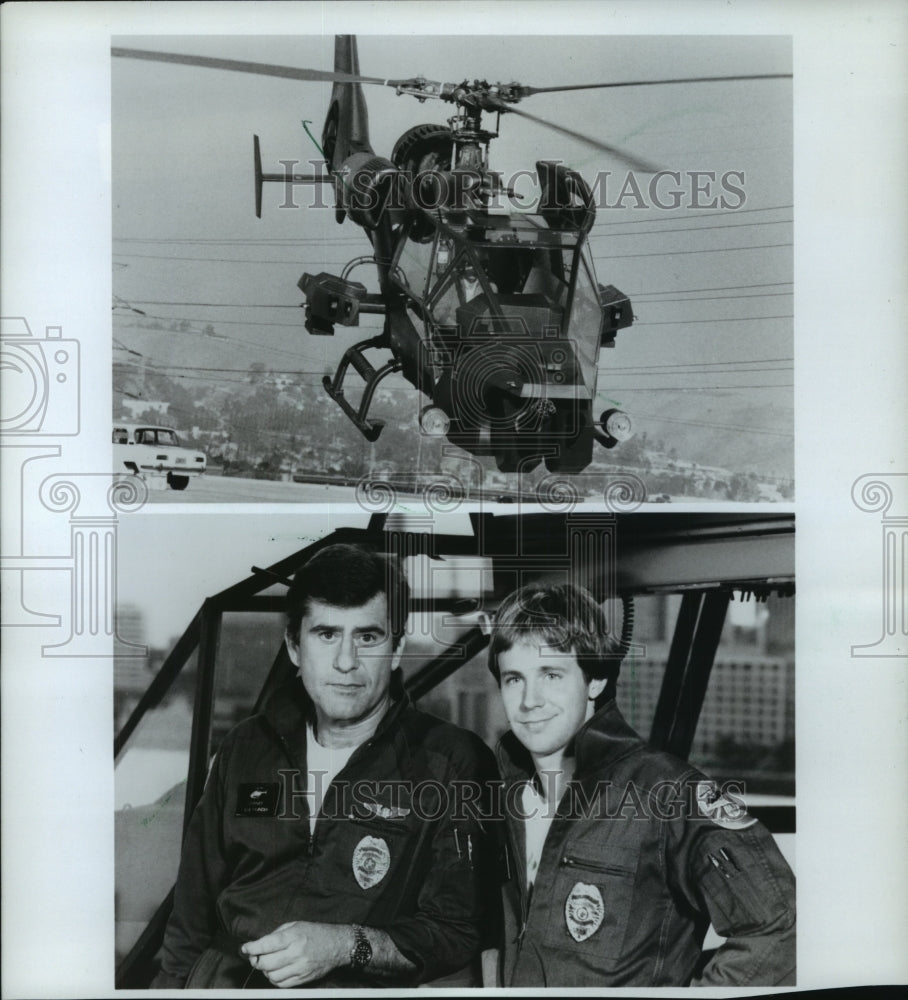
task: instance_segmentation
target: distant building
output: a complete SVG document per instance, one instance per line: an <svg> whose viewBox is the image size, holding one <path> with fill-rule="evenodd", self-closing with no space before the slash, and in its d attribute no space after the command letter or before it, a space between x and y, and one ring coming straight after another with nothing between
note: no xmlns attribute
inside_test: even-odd
<svg viewBox="0 0 908 1000"><path fill-rule="evenodd" d="M115 656L113 665L114 685L114 716L116 729L124 721L147 687L151 679L147 656ZM140 646L145 646L145 631L144 614L138 606L130 604L117 605L115 616L117 635L126 642Z"/></svg>
<svg viewBox="0 0 908 1000"><path fill-rule="evenodd" d="M710 754L721 739L770 746L794 739L794 600L772 597L767 602L735 601L730 605L698 723L692 756ZM674 623L680 598L674 595L655 595L635 603L635 641L643 644L642 657L629 657L623 665L619 685L619 702L631 723L647 736L660 692L671 640L669 629Z"/></svg>
<svg viewBox="0 0 908 1000"><path fill-rule="evenodd" d="M137 400L125 398L122 401L122 407L129 412L134 419L138 414L150 411L166 415L169 409L170 403L160 400Z"/></svg>
<svg viewBox="0 0 908 1000"><path fill-rule="evenodd" d="M699 758L715 753L723 740L772 747L794 738L794 659L758 656L729 660L717 654L699 719L691 755ZM619 704L629 721L644 737L648 736L659 695L666 664L664 660L647 660L625 662L619 687Z"/></svg>
<svg viewBox="0 0 908 1000"><path fill-rule="evenodd" d="M147 656L114 656L114 687L116 691L133 692L143 692L148 683ZM145 646L144 614L140 608L131 604L117 605L115 617L117 635L131 645Z"/></svg>

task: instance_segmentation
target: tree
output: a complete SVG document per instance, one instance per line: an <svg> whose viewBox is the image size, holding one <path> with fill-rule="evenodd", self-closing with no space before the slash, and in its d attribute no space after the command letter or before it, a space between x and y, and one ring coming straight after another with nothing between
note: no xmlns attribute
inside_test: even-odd
<svg viewBox="0 0 908 1000"><path fill-rule="evenodd" d="M760 492L753 474L747 475L740 473L735 473L729 482L727 489L727 499L735 501L751 501L760 499Z"/></svg>

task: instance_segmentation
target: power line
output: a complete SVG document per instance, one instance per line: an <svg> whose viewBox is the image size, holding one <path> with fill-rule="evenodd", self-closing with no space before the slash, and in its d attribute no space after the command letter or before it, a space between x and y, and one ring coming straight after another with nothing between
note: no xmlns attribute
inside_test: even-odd
<svg viewBox="0 0 908 1000"><path fill-rule="evenodd" d="M363 245L365 237L353 237L290 239L291 238L253 239L131 238L115 237L114 242L143 246L166 244L178 246L212 246L235 247L255 246L266 248L300 248L317 246L332 247ZM606 232L591 232L590 238L604 238L616 236L655 235L671 232L696 232L723 229L785 224L793 224L793 219L737 222L687 227L679 227L660 229L649 232L613 232L610 227ZM669 219L654 218L625 220L609 224L618 226L648 224L658 225L664 223L689 219L704 222L709 220L696 216L674 216ZM116 252L118 256L135 256L124 252Z"/></svg>
<svg viewBox="0 0 908 1000"><path fill-rule="evenodd" d="M793 372L792 366L768 366L750 368L736 367L727 368L719 372L706 367L690 367L679 373L684 375L747 374L762 374L772 372ZM609 376L626 377L659 377L674 374L671 368L654 370L650 372L644 368L620 370L602 367L601 371L606 372Z"/></svg>
<svg viewBox="0 0 908 1000"><path fill-rule="evenodd" d="M635 321L634 327L660 325L685 325L703 323L746 322L757 322L767 320L772 320L789 319L793 318L793 314L781 314L783 315L740 317L716 318L691 319L687 320L653 321Z"/></svg>
<svg viewBox="0 0 908 1000"><path fill-rule="evenodd" d="M769 292L732 295L700 296L683 298L664 298L656 299L652 298L646 293L633 296L635 301L653 304L678 304L686 302L711 301L731 301L748 298L762 298L792 296L794 291L773 293ZM649 293L663 295L667 293Z"/></svg>
<svg viewBox="0 0 908 1000"><path fill-rule="evenodd" d="M143 237L113 236L114 242L145 244L162 243L208 245L228 245L301 246L315 244L335 245L363 243L364 234L354 236L344 236L297 239L286 237L255 238L237 237ZM681 215L673 214L664 218L634 218L611 223L601 216L597 219L596 228L607 227L611 225L625 225L710 219L717 218L733 218L747 214L794 209L793 203L781 205L719 210L704 208L695 213ZM594 232L590 236L603 236L608 234Z"/></svg>
<svg viewBox="0 0 908 1000"><path fill-rule="evenodd" d="M716 286L688 289L675 289L652 292L631 292L627 293L629 297L637 298L641 295L653 294L654 295L670 295L685 294L691 292L699 292L722 291L755 288L778 287L784 285L794 285L791 281L770 282L735 285Z"/></svg>
<svg viewBox="0 0 908 1000"><path fill-rule="evenodd" d="M686 386L673 385L667 386L617 386L615 390L623 393L636 391L647 392L653 391L678 392L724 390L778 389L783 388L793 388L793 383L779 383L777 384L762 384L736 385Z"/></svg>
<svg viewBox="0 0 908 1000"><path fill-rule="evenodd" d="M114 256L138 259L152 259L178 262L229 263L250 264L297 265L311 263L304 260L262 260L196 256L188 257L169 255L143 254L128 252L114 251ZM784 243L753 245L738 247L721 247L692 250L680 250L657 252L631 253L597 256L595 260L621 259L635 257L675 256L685 254L780 248L793 246L791 242ZM320 259L316 262L324 266L341 264L347 262L346 258L339 260L328 260ZM643 233L638 235L662 235L658 231L650 234Z"/></svg>
<svg viewBox="0 0 908 1000"><path fill-rule="evenodd" d="M294 369L280 370L272 369L260 372L249 368L237 368L215 367L184 365L170 365L149 360L149 364L154 366L155 371L164 372L184 372L229 373L260 376L271 375L323 375L324 371L310 371Z"/></svg>
<svg viewBox="0 0 908 1000"><path fill-rule="evenodd" d="M662 219L658 218L636 218L628 220L616 221L613 225L637 224L662 221L669 222L683 221L693 219L735 217L740 215L761 212L793 209L794 205L790 203L782 205L747 208L715 210L707 208L700 209L697 214L675 215ZM598 217L596 225L609 225L604 218ZM706 216L702 213L711 213Z"/></svg>
<svg viewBox="0 0 908 1000"><path fill-rule="evenodd" d="M658 252L632 253L598 256L594 258L595 261L644 257L669 256L675 256L691 254L714 253L724 253L736 251L792 247L793 242L785 242L776 244L744 246L740 247L723 247L689 250L678 250Z"/></svg>
<svg viewBox="0 0 908 1000"><path fill-rule="evenodd" d="M248 308L252 309L267 308L299 310L302 306L272 303L227 303L163 300L131 300L137 305L157 305L220 308ZM639 298L647 296L659 295L672 296L704 291L728 291L745 288L776 287L782 285L791 285L792 281L741 285L719 286L691 289L679 289L650 292L629 292L629 297ZM736 298L789 295L794 292L783 292L779 293L755 293L754 295L728 296L728 298ZM698 299L687 299L681 301L701 301Z"/></svg>
<svg viewBox="0 0 908 1000"><path fill-rule="evenodd" d="M192 306L222 308L257 308L300 309L300 305L271 304L267 303L225 303L155 300L133 300L138 304L153 305Z"/></svg>
<svg viewBox="0 0 908 1000"><path fill-rule="evenodd" d="M255 327L280 327L299 330L303 329L302 320L299 324L256 320L232 320L219 318L215 320L204 317L169 316L147 314L148 319L171 322L185 321L191 323L215 323L229 325L237 325ZM136 323L136 328L154 330L154 326L144 327Z"/></svg>
<svg viewBox="0 0 908 1000"><path fill-rule="evenodd" d="M217 339L240 345L247 348L283 355L291 358L303 360L311 360L316 356L282 348L256 341L248 341L238 338L225 336L217 336ZM120 324L118 328L149 330L154 333L177 334L185 336L188 332L143 327L139 325ZM196 336L204 336L204 334L194 331ZM133 352L143 357L142 352Z"/></svg>
<svg viewBox="0 0 908 1000"><path fill-rule="evenodd" d="M348 258L334 260L319 258L313 262L302 259L286 260L207 257L198 256L190 257L167 255L141 254L129 252L114 251L114 257L127 257L135 259L146 259L181 262L252 264L260 265L329 266L337 266L348 263ZM792 247L791 241L774 244L751 245L738 247L721 247L691 250L678 250L658 252L630 253L596 256L594 261L642 257L673 256L685 254L724 252ZM661 235L660 233L637 235Z"/></svg>
<svg viewBox="0 0 908 1000"><path fill-rule="evenodd" d="M682 232L703 232L731 228L739 228L785 224L789 225L793 224L791 219L758 222L748 222L723 224L711 226L679 227L641 232L613 232L590 234L598 238L625 236L632 236L637 237L649 235L663 235L667 233ZM654 222L661 220L648 220Z"/></svg>
<svg viewBox="0 0 908 1000"><path fill-rule="evenodd" d="M299 310L303 306L272 303L224 303L189 301L159 300L132 300L135 304L144 305L217 308L280 309ZM649 298L656 295L669 296L686 295L693 292L706 291L730 291L742 288L773 287L793 284L790 282L776 282L760 284L725 286L718 286L711 288L683 289L649 292L631 292L627 295L636 299L657 302L661 300ZM792 295L793 291L788 292L768 292L729 296L711 296L700 298L686 298L677 301L717 301L726 298L732 299L745 298L775 297Z"/></svg>
<svg viewBox="0 0 908 1000"><path fill-rule="evenodd" d="M168 255L141 254L129 252L114 251L113 255L117 257L125 257L141 259L150 259L180 262L204 262L251 264L267 264L298 265L302 263L305 267L306 261L289 260L260 260L205 257L187 257ZM320 261L326 265L332 265L346 263L346 259L335 261Z"/></svg>
<svg viewBox="0 0 908 1000"><path fill-rule="evenodd" d="M734 361L688 361L678 364L650 365L633 365L629 367L623 367L617 364L613 369L610 365L606 370L611 372L651 370L661 368L671 372L679 368L713 368L724 367L728 365L757 365L766 363L775 364L784 361L794 361L794 358L740 358Z"/></svg>
<svg viewBox="0 0 908 1000"><path fill-rule="evenodd" d="M302 370L272 370L268 372L251 373L249 369L209 367L175 366L154 364L154 371L175 378L196 378L200 381L220 381L232 384L243 384L250 374L316 377L320 378L324 376L324 371ZM738 390L788 388L792 387L791 382L777 384L749 384L693 386L654 386L640 387L620 386L615 390L620 392L639 391L676 391L680 392L736 389ZM206 377L213 375L229 375L244 375L244 380ZM399 387L398 391L412 392L409 387Z"/></svg>
<svg viewBox="0 0 908 1000"><path fill-rule="evenodd" d="M633 417L661 422L724 430L793 438L793 433L765 428L742 425L725 424L703 421L686 420L681 418L663 417L652 414L641 413L634 410Z"/></svg>
<svg viewBox="0 0 908 1000"><path fill-rule="evenodd" d="M147 245L167 244L183 246L195 245L204 246L244 246L277 247L300 247L310 245L333 246L363 244L367 237L363 234L355 237L351 236L292 238L281 237L269 238L191 238L155 238L113 237L113 241L130 244Z"/></svg>

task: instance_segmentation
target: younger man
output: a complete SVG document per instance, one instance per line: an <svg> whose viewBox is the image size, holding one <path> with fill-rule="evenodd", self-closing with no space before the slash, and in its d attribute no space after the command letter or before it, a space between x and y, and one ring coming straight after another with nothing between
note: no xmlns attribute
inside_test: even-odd
<svg viewBox="0 0 908 1000"><path fill-rule="evenodd" d="M794 983L795 953L794 877L767 830L687 762L649 748L626 723L614 703L617 668L603 611L587 592L572 586L530 585L505 599L495 619L488 664L499 684L510 729L498 747L508 833L509 875L504 889L505 933L500 977L504 986L763 986ZM725 941L698 976L703 937L710 922Z"/></svg>

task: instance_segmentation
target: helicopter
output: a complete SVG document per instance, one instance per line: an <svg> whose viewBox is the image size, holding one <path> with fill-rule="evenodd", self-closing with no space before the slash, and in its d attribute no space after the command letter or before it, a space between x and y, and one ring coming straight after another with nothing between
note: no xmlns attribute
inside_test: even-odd
<svg viewBox="0 0 908 1000"><path fill-rule="evenodd" d="M613 146L523 111L515 105L538 93L623 86L620 82L539 87L479 80L450 83L417 78L389 80L361 75L355 37L336 36L334 72L114 47L112 55L334 84L319 144L326 169L313 175L264 172L258 138L253 140L256 213L260 216L264 183L333 185L337 223L350 221L364 230L372 250L349 261L340 273L304 273L297 284L305 299L305 330L317 337L333 336L336 326L355 327L368 313L383 316L382 333L349 346L323 385L326 392L370 443L379 438L385 422L370 414L376 390L384 378L397 371L428 400L418 414L421 433L446 439L474 456L492 456L500 472L528 472L543 463L550 472L578 474L592 462L594 443L611 450L634 434L631 416L614 406L594 416L600 350L615 347L617 334L634 323L631 300L613 285L599 284L587 238L596 218L595 197L581 174L557 161L539 160L534 166L540 194L536 211L501 211L500 196L518 197L490 167L489 145L500 133L501 115L516 114L601 150L642 172L657 173L661 168ZM386 159L371 148L364 85L387 86L422 103L435 99L455 109L445 124L419 124L404 131ZM379 292L371 292L352 273L364 264L376 267ZM347 397L353 374L362 382L358 403ZM495 115L494 125L485 124L482 116Z"/></svg>

